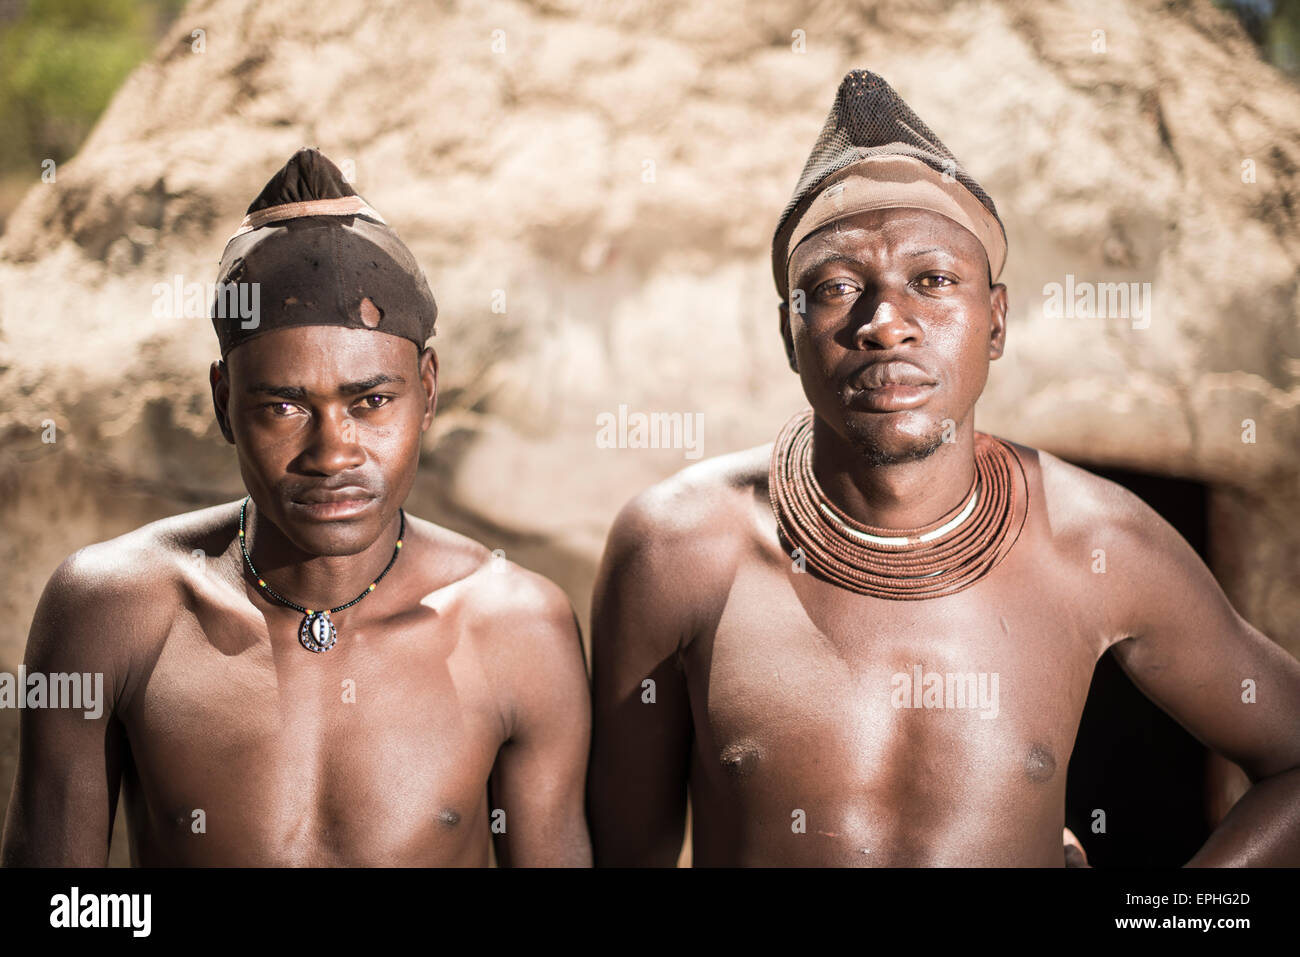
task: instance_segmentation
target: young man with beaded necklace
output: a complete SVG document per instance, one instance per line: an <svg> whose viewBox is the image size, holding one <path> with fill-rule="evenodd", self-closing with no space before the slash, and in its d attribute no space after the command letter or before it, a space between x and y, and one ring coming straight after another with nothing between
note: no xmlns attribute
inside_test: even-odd
<svg viewBox="0 0 1300 957"><path fill-rule="evenodd" d="M77 552L58 567L41 597L25 652L28 672L102 672L110 701L97 721L68 710L27 710L22 714L20 756L0 857L5 865L104 865L121 784L125 793L131 861L141 865L281 865L482 866L495 854L503 865L589 865L591 852L582 810L589 717L587 674L572 607L554 583L491 554L483 545L401 510L418 469L422 436L432 424L437 398L437 356L425 345L437 310L421 272L406 247L319 152L303 149L267 184L223 256L222 282L261 283L259 324L213 316L223 352L209 373L217 422L236 451L249 498L169 518Z"/></svg>

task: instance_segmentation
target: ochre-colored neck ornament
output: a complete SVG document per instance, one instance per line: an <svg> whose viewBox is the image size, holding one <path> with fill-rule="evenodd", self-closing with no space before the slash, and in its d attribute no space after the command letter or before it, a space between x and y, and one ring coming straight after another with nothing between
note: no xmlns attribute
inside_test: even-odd
<svg viewBox="0 0 1300 957"><path fill-rule="evenodd" d="M1028 484L1018 456L1006 442L985 433L975 432L975 477L970 490L950 512L924 527L899 530L863 525L834 505L818 484L812 468L813 413L808 409L788 421L776 441L770 464L770 496L782 539L790 549L799 549L811 569L821 577L857 593L890 600L920 600L958 593L982 580L1004 559L1021 533L1028 511Z"/></svg>

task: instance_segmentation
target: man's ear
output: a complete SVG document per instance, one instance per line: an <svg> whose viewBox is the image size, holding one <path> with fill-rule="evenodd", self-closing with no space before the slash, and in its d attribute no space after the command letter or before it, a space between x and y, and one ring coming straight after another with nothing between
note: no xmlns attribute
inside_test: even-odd
<svg viewBox="0 0 1300 957"><path fill-rule="evenodd" d="M1002 282L991 287L990 292L991 319L990 326L989 359L996 360L1002 356L1005 348L1006 324L1006 318L1008 307L1007 287Z"/></svg>
<svg viewBox="0 0 1300 957"><path fill-rule="evenodd" d="M788 304L784 301L779 304L780 332L783 340L789 366L796 374L798 373L797 362L789 319L789 311Z"/></svg>
<svg viewBox="0 0 1300 957"><path fill-rule="evenodd" d="M228 408L230 388L228 367L221 359L212 362L210 369L210 383L214 410L218 424L225 439L233 445L235 441L229 422Z"/></svg>
<svg viewBox="0 0 1300 957"><path fill-rule="evenodd" d="M436 410L438 394L438 358L435 350L431 347L426 347L421 353L419 359L419 377L425 394L427 406L421 422L421 432L427 431L433 423Z"/></svg>

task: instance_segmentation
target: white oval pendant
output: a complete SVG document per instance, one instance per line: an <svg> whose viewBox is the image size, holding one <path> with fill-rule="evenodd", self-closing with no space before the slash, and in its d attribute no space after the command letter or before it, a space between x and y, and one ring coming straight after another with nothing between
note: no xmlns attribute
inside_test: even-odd
<svg viewBox="0 0 1300 957"><path fill-rule="evenodd" d="M321 611L305 616L300 628L300 642L307 650L318 653L327 651L334 646L337 640L337 632L328 611Z"/></svg>

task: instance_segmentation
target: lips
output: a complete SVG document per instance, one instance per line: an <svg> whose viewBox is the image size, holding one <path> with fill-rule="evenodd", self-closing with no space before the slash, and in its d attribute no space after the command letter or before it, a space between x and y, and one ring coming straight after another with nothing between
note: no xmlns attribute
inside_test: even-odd
<svg viewBox="0 0 1300 957"><path fill-rule="evenodd" d="M291 499L293 509L309 519L323 521L347 519L356 517L371 507L376 500L374 495L366 490L358 487L347 487L336 490L320 489L310 491Z"/></svg>
<svg viewBox="0 0 1300 957"><path fill-rule="evenodd" d="M872 363L859 371L848 380L849 392L846 398L850 407L863 411L881 413L911 410L923 405L937 386L937 381L920 367L904 360L885 360Z"/></svg>
<svg viewBox="0 0 1300 957"><path fill-rule="evenodd" d="M336 490L329 490L321 489L310 491L294 498L293 501L298 504L310 505L357 501L372 498L372 494L359 487L347 487Z"/></svg>
<svg viewBox="0 0 1300 957"><path fill-rule="evenodd" d="M893 360L873 363L857 374L852 383L856 389L865 391L894 386L932 386L936 384L934 379L916 365L902 360Z"/></svg>

